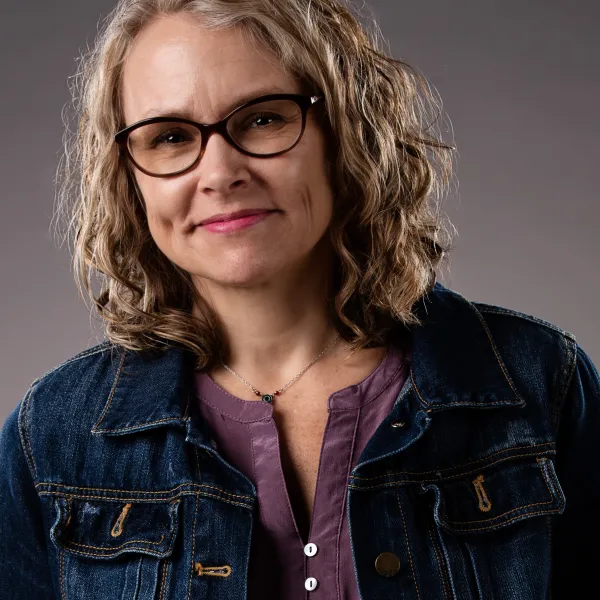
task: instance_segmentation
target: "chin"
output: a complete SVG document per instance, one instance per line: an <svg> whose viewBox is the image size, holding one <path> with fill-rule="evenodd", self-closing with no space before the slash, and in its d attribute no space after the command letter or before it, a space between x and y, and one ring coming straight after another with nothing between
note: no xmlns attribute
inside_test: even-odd
<svg viewBox="0 0 600 600"><path fill-rule="evenodd" d="M213 272L205 278L218 285L238 287L251 287L257 285L266 284L279 274L274 265L252 265L247 264L234 266L228 269L221 268L218 272Z"/></svg>

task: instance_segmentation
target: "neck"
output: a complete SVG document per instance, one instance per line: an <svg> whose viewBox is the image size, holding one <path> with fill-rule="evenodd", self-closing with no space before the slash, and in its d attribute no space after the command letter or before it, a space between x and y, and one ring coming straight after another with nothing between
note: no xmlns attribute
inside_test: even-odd
<svg viewBox="0 0 600 600"><path fill-rule="evenodd" d="M313 264L311 268L291 269L259 284L245 287L220 285L206 280L197 283L200 293L216 313L225 339L226 349L223 362L240 376L259 389L275 390L281 387L309 365L338 335L330 320L326 299L327 295L327 276L329 265L325 260L322 268L318 269ZM331 359L347 346L340 337L319 359L311 369Z"/></svg>

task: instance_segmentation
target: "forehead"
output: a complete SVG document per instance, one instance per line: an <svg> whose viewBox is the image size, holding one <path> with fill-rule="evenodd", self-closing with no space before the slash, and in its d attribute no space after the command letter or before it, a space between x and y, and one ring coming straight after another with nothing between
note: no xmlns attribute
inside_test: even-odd
<svg viewBox="0 0 600 600"><path fill-rule="evenodd" d="M191 15L178 14L159 17L143 28L132 45L124 63L122 85L122 104L127 123L161 113L179 112L203 122L210 122L221 118L238 105L237 99L248 96L255 89L261 93L282 91L293 93L298 91L298 82L285 72L276 57L265 49L259 49L250 43L239 29L213 31L203 28L200 21Z"/></svg>

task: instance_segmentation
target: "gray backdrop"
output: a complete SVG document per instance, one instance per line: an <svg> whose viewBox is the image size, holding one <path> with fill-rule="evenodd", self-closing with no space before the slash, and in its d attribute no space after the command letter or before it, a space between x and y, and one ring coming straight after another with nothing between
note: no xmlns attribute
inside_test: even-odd
<svg viewBox="0 0 600 600"><path fill-rule="evenodd" d="M600 322L598 318L597 232L600 209L596 184L599 169L600 44L598 34L600 4L593 0L572 3L549 0L418 0L371 0L362 11L368 16L370 6L393 53L419 68L439 91L452 124L459 153L457 172L459 184L444 206L459 232L450 272L441 281L471 299L502 305L540 317L574 333L582 347L600 365ZM0 260L1 302L0 423L8 415L34 379L76 353L102 340L98 322L91 321L73 283L68 249L56 247L50 229L54 197L53 180L61 147L61 109L70 100L66 81L75 71L79 50L92 43L99 21L113 6L113 0L51 0L2 0L0 7L0 158Z"/></svg>

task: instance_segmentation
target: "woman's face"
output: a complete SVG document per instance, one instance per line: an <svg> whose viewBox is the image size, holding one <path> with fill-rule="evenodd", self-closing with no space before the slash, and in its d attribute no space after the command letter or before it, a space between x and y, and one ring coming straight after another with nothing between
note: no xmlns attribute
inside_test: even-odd
<svg viewBox="0 0 600 600"><path fill-rule="evenodd" d="M136 178L144 199L151 233L158 247L171 261L191 274L198 283L244 286L266 283L295 266L302 270L323 268L323 260L317 254L316 245L323 237L332 216L332 195L327 174L325 139L313 113L309 108L304 136L293 149L281 155L267 158L252 157L242 154L218 134L211 135L201 161L189 172L166 178L151 177L135 169ZM284 72L275 57L266 53L258 54L237 30L214 32L206 30L191 16L180 14L162 17L150 23L135 40L124 66L122 102L127 126L146 117L177 113L204 124L218 121L243 102L239 98L270 93L302 93L298 81ZM210 231L196 224L214 215L251 208L276 209L267 218L248 228L224 234Z"/></svg>

